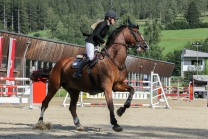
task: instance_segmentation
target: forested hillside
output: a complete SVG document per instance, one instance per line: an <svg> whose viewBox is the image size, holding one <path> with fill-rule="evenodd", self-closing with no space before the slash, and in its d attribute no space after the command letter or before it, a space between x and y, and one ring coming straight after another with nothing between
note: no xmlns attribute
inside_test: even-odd
<svg viewBox="0 0 208 139"><path fill-rule="evenodd" d="M164 56L161 52L165 49L159 46L161 39L161 31L164 30L203 28L208 28L207 18L208 14L208 0L130 0L0 0L0 30L4 30L18 33L34 35L34 36L62 41L70 43L84 45L84 39L86 38L81 35L84 33L91 33L92 31L91 25L98 20L103 20L105 12L111 9L115 11L120 18L117 22L111 29L112 30L122 24L126 24L127 19L129 18L135 23L140 25L144 31L142 30L144 36L150 46L150 50L144 54L138 54L141 56L161 60L163 60L175 63L174 56L170 58L171 53ZM129 54L138 55L133 50L129 50ZM205 44L206 47L205 40L202 40ZM39 32L45 32L43 34Z"/></svg>
<svg viewBox="0 0 208 139"><path fill-rule="evenodd" d="M115 10L120 18L116 26L125 23L126 18L129 17L133 20L140 21L138 20L147 19L151 20L157 18L161 24L169 23L175 21L177 16L180 15L182 16L186 14L191 0L0 0L0 29L5 30L26 34L30 32L41 30L50 30L51 32L49 38L53 39L55 38L60 40L79 44L83 44L83 41L80 37L83 32L91 32L90 25L96 21L104 18L104 13L110 9ZM206 12L208 8L208 4L207 0L198 0L196 4L197 4L198 9L202 16L206 16Z"/></svg>

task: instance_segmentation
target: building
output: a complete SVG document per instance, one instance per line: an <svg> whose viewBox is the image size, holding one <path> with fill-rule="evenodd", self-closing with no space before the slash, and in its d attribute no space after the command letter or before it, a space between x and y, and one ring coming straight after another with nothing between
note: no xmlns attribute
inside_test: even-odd
<svg viewBox="0 0 208 139"><path fill-rule="evenodd" d="M204 70L206 65L207 62L208 64L208 53L198 51L190 50L189 50L185 48L182 52L181 57L181 76L183 77L185 76L185 72L190 71L194 71L192 70L196 71L197 69L196 70L196 65L194 64L198 63L198 68L199 66L198 70L201 71L199 70Z"/></svg>
<svg viewBox="0 0 208 139"><path fill-rule="evenodd" d="M7 69L7 56L9 49L9 42L10 38L16 39L16 43L14 68L14 77L30 77L31 72L43 68L52 68L59 59L70 56L75 58L79 54L81 54L86 51L84 46L62 42L46 39L14 33L0 30L0 36L4 38L2 46L2 66L0 63L0 76L5 78ZM171 78L175 65L174 63L146 58L135 56L128 55L125 62L127 69L127 71L133 74L140 74L136 76L140 81L144 78L148 78L153 70L157 74L161 77L161 82L166 86L170 86L170 82Z"/></svg>

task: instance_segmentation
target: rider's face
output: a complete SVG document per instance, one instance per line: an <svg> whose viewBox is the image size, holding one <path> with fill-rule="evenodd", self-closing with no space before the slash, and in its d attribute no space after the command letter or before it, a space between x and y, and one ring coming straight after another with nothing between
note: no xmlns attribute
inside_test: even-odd
<svg viewBox="0 0 208 139"><path fill-rule="evenodd" d="M113 24L117 21L113 18L109 19L111 20L111 24Z"/></svg>

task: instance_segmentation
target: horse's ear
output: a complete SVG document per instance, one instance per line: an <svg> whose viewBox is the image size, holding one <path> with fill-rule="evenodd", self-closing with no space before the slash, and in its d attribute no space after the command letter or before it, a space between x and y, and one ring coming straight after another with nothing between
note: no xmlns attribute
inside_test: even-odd
<svg viewBox="0 0 208 139"><path fill-rule="evenodd" d="M138 25L133 24L128 17L128 27L131 28L138 28L139 29Z"/></svg>
<svg viewBox="0 0 208 139"><path fill-rule="evenodd" d="M129 27L133 27L133 23L131 22L129 18L128 19L128 25Z"/></svg>

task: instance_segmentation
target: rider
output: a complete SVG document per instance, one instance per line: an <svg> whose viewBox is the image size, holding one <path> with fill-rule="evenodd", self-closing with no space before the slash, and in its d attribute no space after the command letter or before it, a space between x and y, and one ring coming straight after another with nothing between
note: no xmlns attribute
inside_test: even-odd
<svg viewBox="0 0 208 139"><path fill-rule="evenodd" d="M78 69L75 73L74 71L73 77L79 79L81 78L82 71L85 66L94 58L94 53L95 47L101 45L99 44L104 44L105 46L105 41L103 39L107 34L109 30L109 25L113 24L118 20L117 16L115 12L111 10L109 10L105 15L105 20L99 23L95 28L92 34L90 34L86 40L86 45L87 55L86 59L83 60Z"/></svg>

